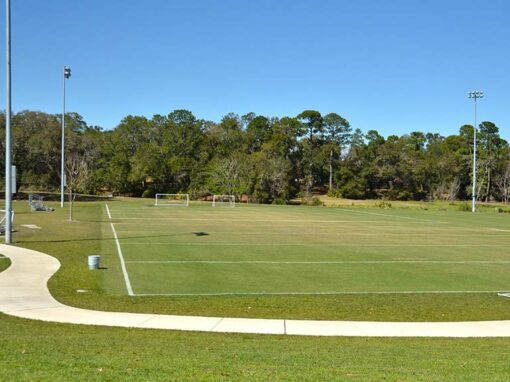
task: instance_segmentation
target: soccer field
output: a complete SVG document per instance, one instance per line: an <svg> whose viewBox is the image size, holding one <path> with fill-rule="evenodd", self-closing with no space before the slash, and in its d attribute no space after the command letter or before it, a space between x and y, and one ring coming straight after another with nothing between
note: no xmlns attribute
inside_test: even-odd
<svg viewBox="0 0 510 382"><path fill-rule="evenodd" d="M216 207L203 203L192 203L189 207L173 206L155 207L146 200L134 202L115 201L105 205L105 214L109 214L111 234L118 238L116 245L127 293L138 296L221 295L289 295L417 293L493 293L510 290L510 255L507 249L510 243L509 215L490 213L473 214L447 210L426 211L415 209L336 208L293 206L238 205L234 208Z"/></svg>

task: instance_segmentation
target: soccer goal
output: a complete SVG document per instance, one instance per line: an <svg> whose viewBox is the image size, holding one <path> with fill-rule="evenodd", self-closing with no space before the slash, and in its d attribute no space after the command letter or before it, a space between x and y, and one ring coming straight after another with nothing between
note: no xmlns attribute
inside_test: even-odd
<svg viewBox="0 0 510 382"><path fill-rule="evenodd" d="M40 195L36 194L29 194L29 198L28 201L32 211L42 211L47 212L54 211L54 209L43 204L44 197Z"/></svg>
<svg viewBox="0 0 510 382"><path fill-rule="evenodd" d="M180 206L189 207L189 194L156 194L155 199L155 206Z"/></svg>
<svg viewBox="0 0 510 382"><path fill-rule="evenodd" d="M213 207L222 206L231 207L235 207L235 196L233 195L213 195L213 199L212 204Z"/></svg>

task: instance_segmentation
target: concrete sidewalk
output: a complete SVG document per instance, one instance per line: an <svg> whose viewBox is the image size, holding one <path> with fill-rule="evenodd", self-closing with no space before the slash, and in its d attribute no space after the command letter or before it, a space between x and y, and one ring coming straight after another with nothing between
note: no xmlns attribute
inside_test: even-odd
<svg viewBox="0 0 510 382"><path fill-rule="evenodd" d="M60 267L58 260L41 252L0 244L0 253L10 258L12 264L8 269L0 274L0 311L13 316L43 321L78 324L141 328L233 333L278 334L317 336L366 336L389 337L510 337L510 321L439 322L432 323L422 322L375 322L353 321L326 321L208 317L129 313L95 311L71 307L61 304L52 297L47 287L47 281Z"/></svg>

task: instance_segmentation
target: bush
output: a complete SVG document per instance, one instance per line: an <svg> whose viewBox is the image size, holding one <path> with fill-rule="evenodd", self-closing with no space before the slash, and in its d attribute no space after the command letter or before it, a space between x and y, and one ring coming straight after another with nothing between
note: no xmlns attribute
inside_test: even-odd
<svg viewBox="0 0 510 382"><path fill-rule="evenodd" d="M502 209L504 208L498 207L496 207L495 210L496 213L501 213L506 212Z"/></svg>
<svg viewBox="0 0 510 382"><path fill-rule="evenodd" d="M330 197L337 198L341 198L342 196L342 194L340 190L338 189L330 189L327 193L328 196Z"/></svg>
<svg viewBox="0 0 510 382"><path fill-rule="evenodd" d="M357 183L353 181L349 181L348 183L341 187L338 191L341 197L347 198L350 199L364 199L366 196L364 185L360 184Z"/></svg>
<svg viewBox="0 0 510 382"><path fill-rule="evenodd" d="M380 202L376 202L375 206L381 208L385 209L388 208L392 208L392 204L388 202L384 201L378 201Z"/></svg>
<svg viewBox="0 0 510 382"><path fill-rule="evenodd" d="M312 206L323 206L324 204L317 196L313 196L313 197L304 198L303 200L303 204L305 205Z"/></svg>
<svg viewBox="0 0 510 382"><path fill-rule="evenodd" d="M143 198L154 198L155 196L155 192L153 188L146 188L148 189L144 190L141 196Z"/></svg>
<svg viewBox="0 0 510 382"><path fill-rule="evenodd" d="M287 200L284 198L275 198L274 200L273 198L272 204L279 205L283 205L287 204Z"/></svg>

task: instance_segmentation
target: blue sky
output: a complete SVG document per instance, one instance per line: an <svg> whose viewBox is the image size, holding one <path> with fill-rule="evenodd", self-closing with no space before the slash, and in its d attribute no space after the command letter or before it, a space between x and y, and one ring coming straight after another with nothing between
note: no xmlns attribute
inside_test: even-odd
<svg viewBox="0 0 510 382"><path fill-rule="evenodd" d="M480 120L493 120L500 128L502 136L510 140L510 109L508 102L510 50L508 46L510 39L510 0L477 1L467 0L349 0L180 0L12 0L13 111L28 109L56 113L61 111L62 65L71 65L73 74L68 83L68 110L79 112L89 124L113 128L128 114L146 115L165 114L179 108L191 110L197 117L217 121L230 111L243 115L248 112L272 116L294 116L305 109L316 109L323 113L336 112L348 119L355 128L379 130L383 135L408 133L415 130L437 132L445 135L456 133L460 125L473 122L473 104L466 98L469 90L483 90L487 96L479 103ZM5 61L2 57L1 64L0 108L5 108ZM0 49L4 58L5 38L2 32ZM2 25L6 16L1 6Z"/></svg>

